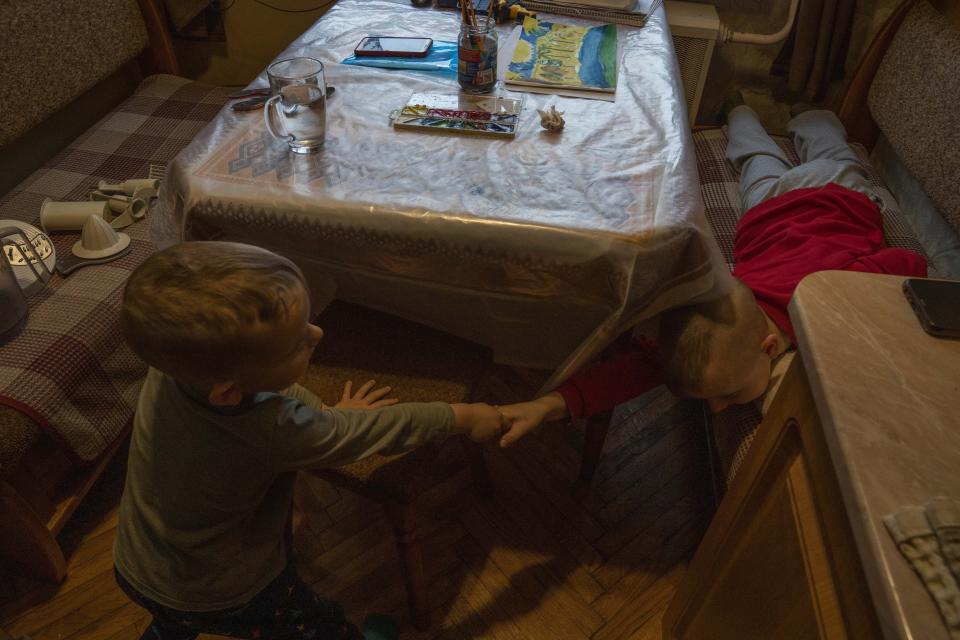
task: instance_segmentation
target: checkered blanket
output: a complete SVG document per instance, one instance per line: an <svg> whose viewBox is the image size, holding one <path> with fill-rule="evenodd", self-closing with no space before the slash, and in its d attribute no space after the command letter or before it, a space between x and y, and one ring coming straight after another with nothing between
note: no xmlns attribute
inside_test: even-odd
<svg viewBox="0 0 960 640"><path fill-rule="evenodd" d="M733 253L736 225L740 208L740 201L737 188L739 176L725 159L726 136L722 129L714 128L695 132L693 136L703 199L707 218L727 264L732 269L734 265ZM710 417L715 450L720 463L720 473L727 483L732 481L753 441L756 429L763 417L753 404L735 405L720 413ZM899 209L895 199L883 184L869 163L866 149L854 143L854 149L868 170L869 176L884 204L881 211L883 217L885 238L889 246L913 250L921 255L925 253ZM788 137L775 135L773 138L794 164L800 161ZM933 276L935 270L928 260L928 268Z"/></svg>
<svg viewBox="0 0 960 640"><path fill-rule="evenodd" d="M122 231L131 236L132 252L108 264L84 267L65 278L55 274L48 287L29 300L29 321L21 334L0 348L0 405L7 405L32 420L0 419L0 472L10 469L22 453L23 444L37 440L24 430L41 428L66 444L79 461L92 461L124 432L132 416L145 366L123 343L119 330L118 312L123 286L130 272L153 251L147 222L138 222ZM226 100L227 89L211 87L172 76L158 75L144 80L138 91L0 200L0 219L15 219L39 226L39 208L46 197L61 201L84 200L100 180L114 182L147 177L151 165L165 165L215 116ZM68 256L80 233L56 233L51 236L59 256Z"/></svg>

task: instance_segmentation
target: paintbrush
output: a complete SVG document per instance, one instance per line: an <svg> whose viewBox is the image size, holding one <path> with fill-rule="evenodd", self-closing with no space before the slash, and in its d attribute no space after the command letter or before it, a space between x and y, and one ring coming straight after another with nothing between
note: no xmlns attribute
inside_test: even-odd
<svg viewBox="0 0 960 640"><path fill-rule="evenodd" d="M470 25L475 28L478 26L475 11L474 0L466 0L470 19Z"/></svg>

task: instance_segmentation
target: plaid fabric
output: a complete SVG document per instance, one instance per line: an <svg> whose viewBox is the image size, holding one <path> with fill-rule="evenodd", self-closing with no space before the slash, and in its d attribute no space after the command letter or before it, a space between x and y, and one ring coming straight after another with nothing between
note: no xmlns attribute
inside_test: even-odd
<svg viewBox="0 0 960 640"><path fill-rule="evenodd" d="M718 460L722 480L728 485L733 481L755 437L757 429L763 417L754 402L742 405L733 405L719 414L712 414L707 417L709 428L712 428L714 451Z"/></svg>
<svg viewBox="0 0 960 640"><path fill-rule="evenodd" d="M123 432L131 419L145 367L121 341L118 313L123 286L130 272L154 250L149 238L149 223L139 222L122 231L131 236L132 252L108 264L84 267L65 278L55 274L48 287L30 299L29 321L21 334L0 348L0 404L16 409L64 443L80 461L92 461ZM152 76L128 99L0 200L0 219L15 219L39 226L39 208L46 197L61 201L84 200L100 180L114 182L147 177L151 165L166 164L214 117L226 100L227 89L211 87L172 76ZM6 445L33 441L28 436L4 432L0 434L0 469L9 469L24 451ZM68 256L80 233L52 234L58 256ZM26 421L0 421L0 428L36 428Z"/></svg>
<svg viewBox="0 0 960 640"><path fill-rule="evenodd" d="M719 127L694 132L693 137L698 169L707 218L727 264L732 270L734 266L733 252L736 224L739 216L740 202L737 188L739 175L725 159L726 133ZM753 439L755 431L762 419L761 413L752 405L734 406L709 418L710 426L714 433L715 453L719 459L720 467L728 484L732 481ZM884 233L889 246L913 250L922 255L926 255L899 209L895 199L869 164L867 151L860 145L853 144L854 149L867 169L869 176L884 204L881 210L884 224ZM771 136L792 162L798 163L799 159L788 136ZM928 260L928 268L933 275L934 269Z"/></svg>

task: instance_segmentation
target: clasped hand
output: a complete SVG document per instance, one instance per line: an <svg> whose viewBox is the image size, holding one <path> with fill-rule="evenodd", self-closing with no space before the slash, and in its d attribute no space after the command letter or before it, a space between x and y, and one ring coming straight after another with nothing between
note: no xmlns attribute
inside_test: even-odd
<svg viewBox="0 0 960 640"><path fill-rule="evenodd" d="M530 401L501 406L500 410L507 426L500 440L500 447L505 448L510 447L529 433L537 429L543 422L564 419L568 414L567 407L564 399L559 393L554 392Z"/></svg>
<svg viewBox="0 0 960 640"><path fill-rule="evenodd" d="M510 426L499 408L485 403L472 403L470 404L454 404L450 405L454 412L455 420L455 432L465 435L474 441L481 442L492 438L501 436Z"/></svg>

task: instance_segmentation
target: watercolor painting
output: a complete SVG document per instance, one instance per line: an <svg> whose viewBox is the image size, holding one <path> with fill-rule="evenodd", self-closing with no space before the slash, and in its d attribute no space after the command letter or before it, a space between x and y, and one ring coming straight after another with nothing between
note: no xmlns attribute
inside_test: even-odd
<svg viewBox="0 0 960 640"><path fill-rule="evenodd" d="M617 75L617 29L613 24L586 27L542 21L528 17L523 21L522 30L506 75L506 83L520 85L543 85L585 90L615 92Z"/></svg>

